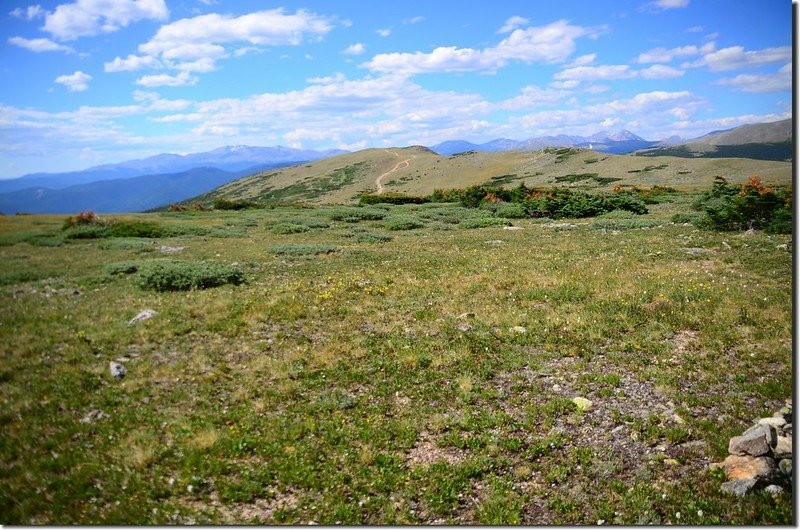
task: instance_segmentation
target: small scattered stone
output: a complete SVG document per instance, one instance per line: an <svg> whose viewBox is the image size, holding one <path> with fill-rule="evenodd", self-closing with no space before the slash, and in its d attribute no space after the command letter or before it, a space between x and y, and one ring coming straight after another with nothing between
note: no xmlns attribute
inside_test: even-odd
<svg viewBox="0 0 800 530"><path fill-rule="evenodd" d="M456 329L457 329L462 332L467 332L471 330L472 326L469 324L462 322L461 322L456 325Z"/></svg>
<svg viewBox="0 0 800 530"><path fill-rule="evenodd" d="M691 441L680 444L679 447L687 449L693 449L697 448L697 449L705 447L706 443L704 440L694 440L696 441Z"/></svg>
<svg viewBox="0 0 800 530"><path fill-rule="evenodd" d="M130 326L148 319L152 318L157 315L157 312L151 309L143 310L137 315L129 321L128 325Z"/></svg>
<svg viewBox="0 0 800 530"><path fill-rule="evenodd" d="M557 393L561 391L561 386L557 384L554 384L552 387L552 391Z"/></svg>
<svg viewBox="0 0 800 530"><path fill-rule="evenodd" d="M121 364L113 361L109 363L109 369L112 376L116 379L122 379L126 375L126 371L125 367Z"/></svg>
<svg viewBox="0 0 800 530"><path fill-rule="evenodd" d="M792 476L793 466L791 459L781 459L778 465L779 470L786 476Z"/></svg>
<svg viewBox="0 0 800 530"><path fill-rule="evenodd" d="M768 493L774 498L775 498L783 494L784 490L781 486L774 484L773 484L766 486L765 491Z"/></svg>
<svg viewBox="0 0 800 530"><path fill-rule="evenodd" d="M93 409L84 416L80 421L80 423L88 424L98 420L101 420L109 417L109 415L101 410L97 409Z"/></svg>
<svg viewBox="0 0 800 530"><path fill-rule="evenodd" d="M171 247L164 245L163 245L157 249L162 253L169 254L176 253L182 251L186 247Z"/></svg>
<svg viewBox="0 0 800 530"><path fill-rule="evenodd" d="M504 226L503 229L506 230L521 230L524 228L517 226Z"/></svg>
<svg viewBox="0 0 800 530"><path fill-rule="evenodd" d="M757 480L753 479L742 479L740 480L733 480L726 482L721 485L721 491L732 494L743 498L747 492L755 486Z"/></svg>
<svg viewBox="0 0 800 530"><path fill-rule="evenodd" d="M527 328L526 328L523 326L515 326L511 328L511 330L512 332L522 334L527 332Z"/></svg>
<svg viewBox="0 0 800 530"><path fill-rule="evenodd" d="M582 397L575 397L572 401L578 408L578 409L582 411L586 411L590 409L593 405L592 401Z"/></svg>
<svg viewBox="0 0 800 530"><path fill-rule="evenodd" d="M688 254L693 255L698 255L705 254L711 252L707 249L694 247L695 248L686 248L682 249Z"/></svg>
<svg viewBox="0 0 800 530"><path fill-rule="evenodd" d="M783 428L782 430L787 433L790 434L791 434L793 430L792 425L791 423L787 423Z"/></svg>
<svg viewBox="0 0 800 530"><path fill-rule="evenodd" d="M485 242L486 244L495 245L503 244L505 242L501 240L486 240Z"/></svg>
<svg viewBox="0 0 800 530"><path fill-rule="evenodd" d="M456 318L461 319L473 318L477 315L473 312L466 312L461 314Z"/></svg>

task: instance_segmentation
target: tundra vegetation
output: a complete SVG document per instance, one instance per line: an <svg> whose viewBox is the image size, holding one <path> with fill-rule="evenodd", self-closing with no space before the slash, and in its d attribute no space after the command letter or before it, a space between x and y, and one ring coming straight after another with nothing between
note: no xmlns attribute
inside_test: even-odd
<svg viewBox="0 0 800 530"><path fill-rule="evenodd" d="M729 438L792 398L791 191L752 180L741 186L719 181L703 192L624 187L602 194L541 188L481 186L410 199L369 197L361 207L219 202L215 209L174 207L171 211L113 216L5 216L0 218L0 400L0 517L3 524L231 524L235 523L404 524L792 524L792 496L753 491L740 499L719 491L723 472L708 466L726 457ZM112 361L126 368L122 378L108 372ZM342 169L331 186L352 176ZM146 308L150 318L130 322ZM572 151L552 151L566 161Z"/></svg>

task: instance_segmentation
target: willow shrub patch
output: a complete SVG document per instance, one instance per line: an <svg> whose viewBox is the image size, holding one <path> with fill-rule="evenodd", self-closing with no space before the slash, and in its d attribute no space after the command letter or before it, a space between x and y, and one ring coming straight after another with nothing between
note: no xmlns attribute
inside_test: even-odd
<svg viewBox="0 0 800 530"><path fill-rule="evenodd" d="M142 288L155 290L160 292L173 291L185 291L193 289L205 289L228 284L238 285L244 282L244 277L241 271L232 266L213 262L193 262L177 260L154 260L143 264L140 268L138 283Z"/></svg>

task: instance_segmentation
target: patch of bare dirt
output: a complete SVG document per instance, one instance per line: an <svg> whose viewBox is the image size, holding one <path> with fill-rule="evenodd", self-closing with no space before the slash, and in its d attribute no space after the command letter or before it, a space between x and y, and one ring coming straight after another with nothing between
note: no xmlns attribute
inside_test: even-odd
<svg viewBox="0 0 800 530"><path fill-rule="evenodd" d="M431 439L427 433L423 433L422 439L411 449L406 458L406 462L410 468L414 468L422 466L427 466L439 461L443 461L451 465L455 465L461 462L466 456L466 452L452 447L440 447L436 445L435 440Z"/></svg>

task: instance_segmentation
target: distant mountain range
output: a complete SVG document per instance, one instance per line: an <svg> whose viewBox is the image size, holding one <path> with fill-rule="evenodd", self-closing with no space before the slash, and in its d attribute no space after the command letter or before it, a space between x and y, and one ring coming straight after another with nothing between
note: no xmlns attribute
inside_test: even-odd
<svg viewBox="0 0 800 530"><path fill-rule="evenodd" d="M675 153L701 151L723 157L738 156L748 158L774 159L783 160L792 156L789 152L792 138L792 119L774 122L744 125L736 128L715 131L694 139L685 139L675 136L657 141L647 140L627 130L621 130L615 133L604 131L588 136L559 135L536 137L521 141L502 138L479 144L461 140L445 141L430 148L441 155L450 155L468 151L497 152L516 150L534 151L549 147L568 147L585 148L600 152L616 154L624 154L640 151L644 154L652 154L642 150L653 149L652 153L665 154L676 156L690 156ZM726 148L704 148L704 146L740 146L754 144L751 148L736 149ZM760 156L756 144L770 144ZM661 152L662 148L669 148L669 152Z"/></svg>
<svg viewBox="0 0 800 530"><path fill-rule="evenodd" d="M58 173L37 173L25 175L16 179L0 180L0 193L34 187L42 187L52 189L62 189L73 185L106 180L130 178L139 176L182 172L199 167L214 168L232 172L256 166L281 166L324 158L347 152L342 150L319 151L295 149L281 146L269 147L255 147L239 145L218 148L212 151L184 155L170 154L162 154L151 157L92 167L81 171Z"/></svg>
<svg viewBox="0 0 800 530"><path fill-rule="evenodd" d="M185 155L163 154L147 158L93 167L82 171L49 174L45 173L31 174L15 179L0 181L0 213L67 213L90 209L102 213L140 211L175 202L199 195L242 176L264 170L316 160L347 152L340 150L317 151L295 149L281 146L271 147L229 146L206 152Z"/></svg>
<svg viewBox="0 0 800 530"><path fill-rule="evenodd" d="M432 150L442 155L450 155L468 151L497 152L516 150L526 150L531 151L538 150L548 147L569 147L586 148L602 152L617 154L622 154L649 147L658 145L659 141L648 141L627 130L622 130L615 133L605 131L596 133L588 137L568 135L542 136L521 141L503 138L494 140L481 144L476 144L461 140L448 141L432 146Z"/></svg>

